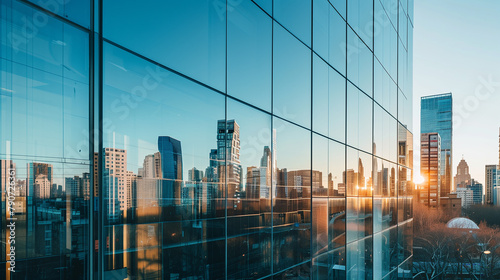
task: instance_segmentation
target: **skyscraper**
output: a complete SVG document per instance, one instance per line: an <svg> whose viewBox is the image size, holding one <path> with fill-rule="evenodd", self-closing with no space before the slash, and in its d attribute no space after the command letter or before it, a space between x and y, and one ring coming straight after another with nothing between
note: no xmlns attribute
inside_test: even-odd
<svg viewBox="0 0 500 280"><path fill-rule="evenodd" d="M441 158L441 139L439 133L422 133L420 142L421 144L420 173L425 178L424 189L419 195L419 201L430 207L437 208L440 204L440 198L442 193L440 189L442 185L441 182L441 174L439 171L442 163Z"/></svg>
<svg viewBox="0 0 500 280"><path fill-rule="evenodd" d="M497 179L497 174L498 166L496 165L486 165L485 168L485 203L488 204L492 204L494 203L493 194L494 189L496 185Z"/></svg>
<svg viewBox="0 0 500 280"><path fill-rule="evenodd" d="M452 138L453 136L453 109L452 111L453 102L451 93L426 96L421 98L421 133L439 133L441 140L441 162L440 166L441 184L440 194L444 197L454 190L452 183L452 174L453 158L452 160L453 150Z"/></svg>
<svg viewBox="0 0 500 280"><path fill-rule="evenodd" d="M469 167L467 163L463 158L459 163L457 167L457 173L454 179L454 186L455 190L458 187L464 188L465 187L471 183L471 177L469 171Z"/></svg>
<svg viewBox="0 0 500 280"><path fill-rule="evenodd" d="M161 160L161 177L162 181L159 195L160 199L160 205L173 205L180 204L181 200L181 189L183 174L182 155L181 142L178 140L168 136L158 136L158 148Z"/></svg>

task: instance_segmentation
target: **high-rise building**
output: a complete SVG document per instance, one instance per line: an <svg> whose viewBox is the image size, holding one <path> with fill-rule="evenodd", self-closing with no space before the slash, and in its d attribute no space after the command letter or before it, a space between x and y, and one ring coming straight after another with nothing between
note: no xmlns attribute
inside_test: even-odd
<svg viewBox="0 0 500 280"><path fill-rule="evenodd" d="M419 201L430 207L439 207L440 203L441 191L442 184L441 183L441 174L439 171L441 167L441 139L439 133L422 133L420 141L421 145L420 166L420 172L424 179L424 190L420 192Z"/></svg>
<svg viewBox="0 0 500 280"><path fill-rule="evenodd" d="M457 197L461 199L461 205L463 208L467 208L472 205L474 204L473 198L474 200L474 195L473 190L464 187L460 187L456 189L456 191Z"/></svg>
<svg viewBox="0 0 500 280"><path fill-rule="evenodd" d="M443 197L448 195L448 193L453 192L454 188L452 184L453 148L453 102L451 93L426 96L421 98L421 133L439 133L441 140L441 162L440 166L441 183L440 192Z"/></svg>
<svg viewBox="0 0 500 280"><path fill-rule="evenodd" d="M483 185L473 179L472 179L470 183L465 187L473 191L472 204L478 205L483 204Z"/></svg>
<svg viewBox="0 0 500 280"><path fill-rule="evenodd" d="M284 1L177 1L27 1L1 0L0 160L11 160L16 166L16 184L19 190L16 206L16 279L293 279L411 279L413 221L412 217L413 131L412 125L413 1L338 1L318 0ZM9 264L5 258L0 259L0 279L10 279ZM1 227L0 252L6 257L8 228Z"/></svg>
<svg viewBox="0 0 500 280"><path fill-rule="evenodd" d="M127 210L128 192L126 191L127 183L127 152L125 149L109 148L105 148L104 151L103 164L104 170L103 179L103 185L102 187L105 191L104 198L106 202L108 218L113 221L117 221L123 212Z"/></svg>
<svg viewBox="0 0 500 280"><path fill-rule="evenodd" d="M181 142L178 140L168 136L158 136L158 148L160 156L161 183L161 187L159 191L160 205L171 205L180 204L181 196L181 188L183 176L183 167Z"/></svg>
<svg viewBox="0 0 500 280"><path fill-rule="evenodd" d="M488 204L492 204L494 203L493 198L493 191L496 185L497 179L498 170L498 166L496 165L486 165L485 168L485 203Z"/></svg>
<svg viewBox="0 0 500 280"><path fill-rule="evenodd" d="M457 171L456 175L454 179L454 188L460 187L463 188L470 184L471 182L471 177L469 171L469 167L465 160L463 158L459 163L457 167Z"/></svg>

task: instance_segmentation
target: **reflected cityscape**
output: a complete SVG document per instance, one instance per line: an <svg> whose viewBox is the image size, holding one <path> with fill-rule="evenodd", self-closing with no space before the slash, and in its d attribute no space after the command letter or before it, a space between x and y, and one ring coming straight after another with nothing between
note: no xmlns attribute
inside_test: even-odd
<svg viewBox="0 0 500 280"><path fill-rule="evenodd" d="M72 1L38 2L27 0L5 0L1 2L0 97L1 242L0 279L411 279L413 248L413 208L412 57L413 1L397 1L396 5L377 0L365 5L358 1L223 1L120 1ZM373 24L380 25L380 32L373 31Z"/></svg>

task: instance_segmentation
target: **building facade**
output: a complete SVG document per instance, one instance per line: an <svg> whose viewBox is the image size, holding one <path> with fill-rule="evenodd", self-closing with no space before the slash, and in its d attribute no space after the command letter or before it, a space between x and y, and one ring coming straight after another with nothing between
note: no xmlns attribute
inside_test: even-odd
<svg viewBox="0 0 500 280"><path fill-rule="evenodd" d="M485 168L485 204L493 204L494 199L493 198L493 192L496 185L497 179L498 169L498 165L486 165Z"/></svg>
<svg viewBox="0 0 500 280"><path fill-rule="evenodd" d="M441 195L442 179L440 171L441 169L441 139L439 133L422 133L420 141L421 145L420 162L420 172L424 179L424 186L423 190L419 192L419 199L421 203L433 208L439 207L441 197L446 197Z"/></svg>
<svg viewBox="0 0 500 280"><path fill-rule="evenodd" d="M434 95L421 97L421 133L439 133L441 140L441 167L440 171L441 177L441 196L445 197L456 189L452 182L453 150L452 140L453 132L453 102L451 93Z"/></svg>
<svg viewBox="0 0 500 280"><path fill-rule="evenodd" d="M16 248L0 245L0 279L386 279L411 279L412 249L413 131L412 127L413 1L348 0L200 1L31 1L3 0L0 5L0 78L0 158L16 168L16 217ZM2 170L1 224L6 225L6 178ZM1 226L3 239L10 235L7 226ZM15 249L15 264L7 256Z"/></svg>
<svg viewBox="0 0 500 280"><path fill-rule="evenodd" d="M469 171L469 167L467 163L463 158L459 163L457 167L457 171L456 175L454 179L454 187L455 189L459 187L463 188L470 184L471 184L471 177Z"/></svg>

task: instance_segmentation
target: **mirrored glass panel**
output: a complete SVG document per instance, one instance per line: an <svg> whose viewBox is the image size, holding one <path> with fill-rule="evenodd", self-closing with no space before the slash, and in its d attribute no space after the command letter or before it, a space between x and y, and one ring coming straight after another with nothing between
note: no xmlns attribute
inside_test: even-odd
<svg viewBox="0 0 500 280"><path fill-rule="evenodd" d="M236 198L239 191L240 169L237 164L239 153L239 126L236 120L225 120L225 97L111 45L105 44L104 49L104 73L103 120L106 124L103 133L103 149L100 154L103 166L102 184L105 218L104 227L105 239L114 241L105 245L105 276L118 274L132 278L145 276L162 278L165 273L196 277L208 276L215 278L224 277L225 253L225 213L234 209L234 201L228 202L228 197Z"/></svg>
<svg viewBox="0 0 500 280"><path fill-rule="evenodd" d="M274 43L273 48L273 113L283 118L308 128L311 126L311 50L301 43L288 32L278 25L274 23L274 32L273 37Z"/></svg>
<svg viewBox="0 0 500 280"><path fill-rule="evenodd" d="M91 276L86 265L91 251L89 222L90 214L90 185L91 181L89 151L89 92L88 33L54 18L19 1L2 1L1 8L0 93L0 174L0 208L1 212L0 279L86 279ZM28 24L33 29L27 30Z"/></svg>
<svg viewBox="0 0 500 280"><path fill-rule="evenodd" d="M273 146L276 164L276 186L273 195L273 233L274 271L279 271L287 267L303 262L311 257L311 185L315 179L311 177L311 132L282 120L273 118L273 128L277 136L273 136ZM288 139L295 139L293 142Z"/></svg>
<svg viewBox="0 0 500 280"><path fill-rule="evenodd" d="M272 218L271 205L273 181L276 177L274 157L272 151L272 143L271 116L267 114L232 100L228 98L227 110L228 126L234 125L234 132L238 131L238 135L233 134L231 140L226 137L227 157L226 163L227 205L227 225L228 279L235 279L256 278L270 274L272 258L271 249L271 234Z"/></svg>
<svg viewBox="0 0 500 280"><path fill-rule="evenodd" d="M103 37L150 59L210 86L220 91L225 91L226 25L226 2L221 0L209 1L160 1L148 0L139 2L130 0L124 1L103 1Z"/></svg>
<svg viewBox="0 0 500 280"><path fill-rule="evenodd" d="M258 7L250 1L240 1L228 15L227 56L227 88L228 94L270 112L271 107L272 51L272 19L267 15Z"/></svg>
<svg viewBox="0 0 500 280"><path fill-rule="evenodd" d="M312 15L311 10L312 9L311 0L273 0L274 8L274 12L273 17L283 26L301 41L305 44L310 47L311 45L311 19Z"/></svg>

